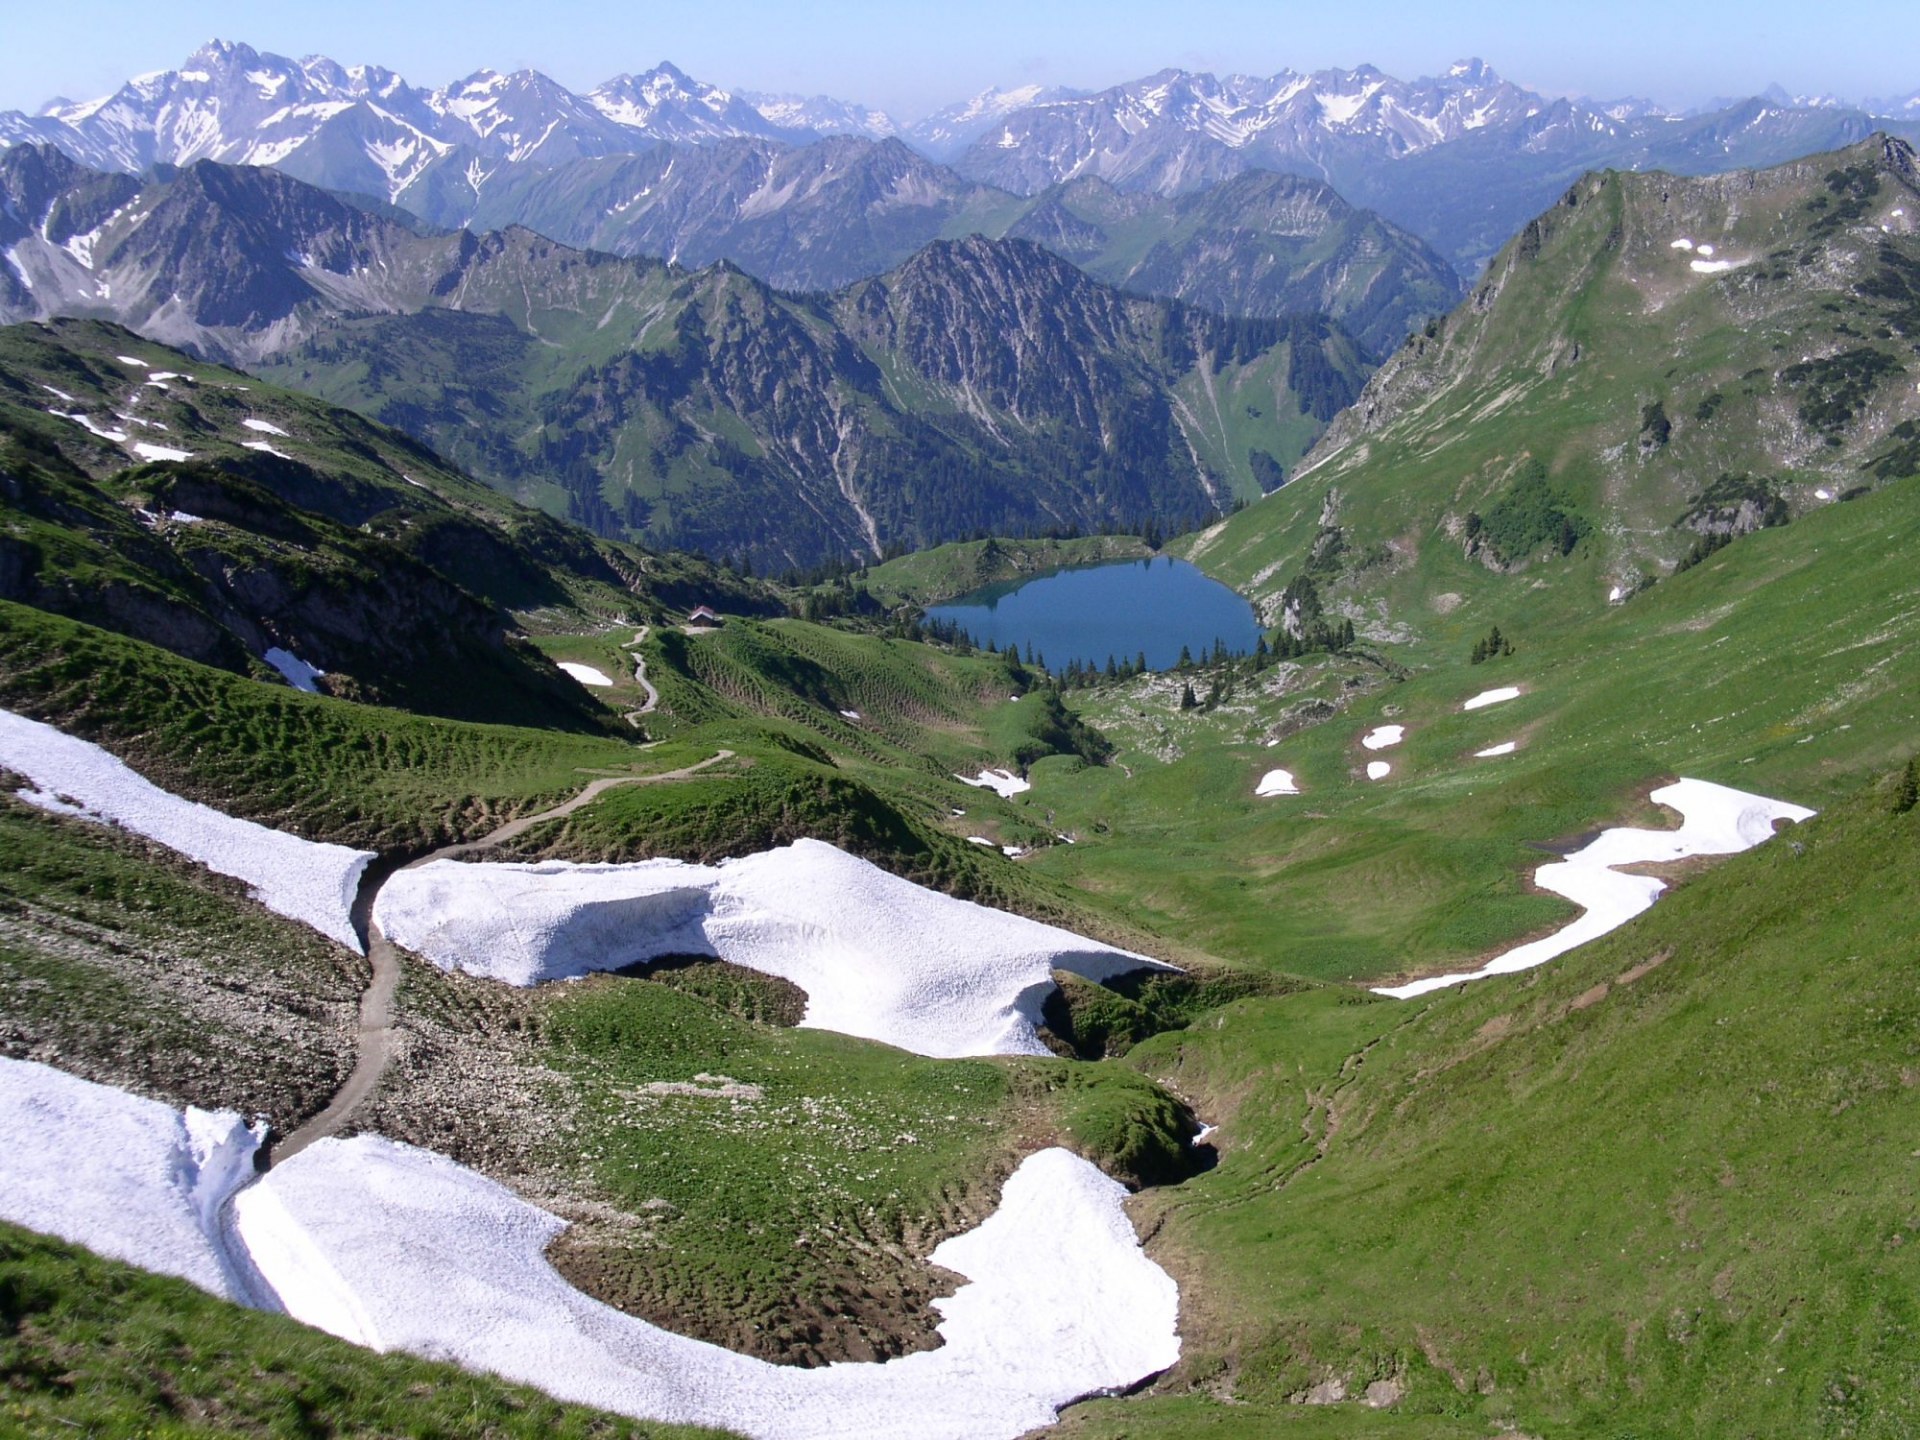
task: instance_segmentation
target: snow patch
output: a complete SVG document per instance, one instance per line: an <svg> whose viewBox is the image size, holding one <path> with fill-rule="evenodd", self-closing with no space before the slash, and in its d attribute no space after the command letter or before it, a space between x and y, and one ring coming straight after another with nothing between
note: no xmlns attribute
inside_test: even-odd
<svg viewBox="0 0 1920 1440"><path fill-rule="evenodd" d="M1274 769L1267 772L1260 780L1255 792L1257 797L1269 797L1279 795L1291 795L1301 793L1291 773L1284 769Z"/></svg>
<svg viewBox="0 0 1920 1440"><path fill-rule="evenodd" d="M972 778L955 774L954 778L969 786L992 790L1003 798L1008 799L1032 789L1030 782L1006 769L989 769Z"/></svg>
<svg viewBox="0 0 1920 1440"><path fill-rule="evenodd" d="M362 950L349 916L362 873L373 853L309 841L228 815L163 791L101 748L7 710L0 710L0 764L28 778L34 788L18 791L20 799L53 812L118 825L248 884L257 900L278 913L304 923L358 953Z"/></svg>
<svg viewBox="0 0 1920 1440"><path fill-rule="evenodd" d="M80 425L95 436L116 443L125 443L129 437L127 432L113 429L99 425L83 413L77 412L64 412L49 410L49 414L57 418L64 418Z"/></svg>
<svg viewBox="0 0 1920 1440"><path fill-rule="evenodd" d="M1696 273L1707 274L1723 273L1737 268L1747 262L1731 260L1706 260L1696 259L1690 263L1690 269Z"/></svg>
<svg viewBox="0 0 1920 1440"><path fill-rule="evenodd" d="M543 1251L566 1223L443 1156L373 1136L322 1140L249 1185L256 1138L234 1115L185 1112L29 1062L0 1059L0 1131L9 1137L9 1163L0 1173L0 1217L250 1304L270 1295L296 1319L362 1345L449 1360L638 1419L715 1426L770 1440L836 1440L849 1434L906 1435L918 1440L1009 1440L1053 1422L1061 1408L1084 1396L1119 1391L1178 1362L1178 1287L1144 1252L1124 1208L1125 1188L1064 1148L1030 1155L1006 1181L996 1211L975 1229L941 1243L928 1260L968 1280L953 1296L936 1300L942 1346L881 1364L843 1363L811 1370L776 1365L662 1330L582 1295L553 1270Z"/></svg>
<svg viewBox="0 0 1920 1440"><path fill-rule="evenodd" d="M220 1238L220 1210L235 1189L252 1175L253 1154L261 1138L233 1112L185 1111L73 1077L42 1064L0 1057L0 1133L7 1137L8 1163L0 1169L0 1219L89 1248L103 1255L188 1281L224 1299L247 1301L248 1294Z"/></svg>
<svg viewBox="0 0 1920 1440"><path fill-rule="evenodd" d="M443 967L522 986L635 965L669 954L710 955L793 982L809 996L803 1025L873 1039L931 1057L1048 1053L1035 1032L1054 968L1099 981L1161 963L1050 926L928 890L816 840L801 840L787 847L707 866L666 859L629 864L471 864L444 860L399 872L381 888L374 917L386 937Z"/></svg>
<svg viewBox="0 0 1920 1440"><path fill-rule="evenodd" d="M1558 932L1505 953L1477 971L1428 978L1400 986L1376 988L1376 993L1406 999L1462 982L1533 968L1613 930L1649 908L1666 885L1655 877L1621 873L1620 867L1742 852L1769 839L1778 819L1806 820L1814 816L1811 810L1698 780L1684 779L1652 792L1651 799L1680 812L1684 822L1678 830L1609 829L1581 850L1535 871L1535 883L1584 907L1586 913Z"/></svg>
<svg viewBox="0 0 1920 1440"><path fill-rule="evenodd" d="M1671 242L1670 248L1685 251L1693 251L1695 242L1688 238L1677 238Z"/></svg>
<svg viewBox="0 0 1920 1440"><path fill-rule="evenodd" d="M284 438L291 438L288 431L268 421L250 417L242 421L243 427L258 432Z"/></svg>
<svg viewBox="0 0 1920 1440"><path fill-rule="evenodd" d="M271 646L264 652L263 659L286 679L295 688L308 693L319 693L316 681L327 673L311 665L285 649Z"/></svg>
<svg viewBox="0 0 1920 1440"><path fill-rule="evenodd" d="M1378 727L1362 737L1362 746L1369 750L1377 750L1387 748L1400 743L1405 737L1405 727L1397 724Z"/></svg>
<svg viewBox="0 0 1920 1440"><path fill-rule="evenodd" d="M180 449L152 444L148 442L134 442L130 447L137 456L144 460L152 462L184 462L193 459L192 453Z"/></svg>
<svg viewBox="0 0 1920 1440"><path fill-rule="evenodd" d="M1815 492L1816 498L1822 501L1828 501L1832 499L1832 493L1828 489L1822 488L1818 488Z"/></svg>
<svg viewBox="0 0 1920 1440"><path fill-rule="evenodd" d="M956 1295L939 1300L941 1347L880 1364L845 1363L813 1369L779 1366L665 1331L585 1297L554 1272L543 1252L564 1222L448 1159L376 1137L319 1142L273 1170L236 1200L237 1226L255 1263L294 1317L359 1342L452 1360L574 1400L644 1419L724 1427L767 1440L832 1440L849 1435L906 1435L918 1440L1007 1440L1053 1422L1059 1408L1078 1398L1123 1388L1177 1361L1177 1293L1173 1280L1144 1255L1123 1207L1125 1188L1062 1148L1030 1155L1006 1182L998 1209L978 1228L941 1244L928 1259L968 1279Z"/></svg>
<svg viewBox="0 0 1920 1440"><path fill-rule="evenodd" d="M613 680L596 667L576 662L557 662L558 668L585 686L600 688L608 688L615 684Z"/></svg>
<svg viewBox="0 0 1920 1440"><path fill-rule="evenodd" d="M1476 758L1492 758L1515 753L1517 746L1516 742L1508 741L1474 752Z"/></svg>
<svg viewBox="0 0 1920 1440"><path fill-rule="evenodd" d="M116 360L121 364L142 369L150 368L148 362L132 357L124 355L117 355Z"/></svg>
<svg viewBox="0 0 1920 1440"><path fill-rule="evenodd" d="M292 458L274 447L270 442L262 441L243 441L241 447L285 460Z"/></svg>
<svg viewBox="0 0 1920 1440"><path fill-rule="evenodd" d="M1392 767L1390 763L1383 761L1374 761L1367 764L1366 773L1369 780L1377 781L1385 778L1391 773Z"/></svg>
<svg viewBox="0 0 1920 1440"><path fill-rule="evenodd" d="M862 719L860 712L852 710L840 710L838 713L842 718L856 722Z"/></svg>
<svg viewBox="0 0 1920 1440"><path fill-rule="evenodd" d="M1467 700L1462 706L1463 711L1473 711L1492 705L1506 702L1518 697L1521 692L1518 687L1508 686L1485 691Z"/></svg>

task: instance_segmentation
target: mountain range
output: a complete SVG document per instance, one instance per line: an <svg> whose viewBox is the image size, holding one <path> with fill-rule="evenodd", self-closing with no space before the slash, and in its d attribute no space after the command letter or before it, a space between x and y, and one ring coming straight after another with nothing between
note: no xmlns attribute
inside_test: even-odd
<svg viewBox="0 0 1920 1440"><path fill-rule="evenodd" d="M1169 70L1087 95L1028 86L989 92L903 128L871 108L830 99L739 95L691 78L668 64L611 79L580 96L535 71L480 72L438 90L421 89L381 66L344 67L321 56L297 61L213 41L176 69L139 77L105 98L0 115L0 143L51 142L91 167L132 170L204 159L277 166L321 186L381 197L443 224L520 219L494 190L526 192L529 173L668 146L744 140L803 146L834 135L870 143L896 138L958 173L867 197L873 214L923 205L926 184L950 190L964 180L1026 197L1087 176L1166 197L1192 192L1250 168L1324 179L1349 199L1420 235L1469 273L1558 190L1588 168L1664 168L1700 173L1779 161L1864 139L1876 122L1861 108L1758 97L1682 118L1642 102L1595 103L1549 98L1508 81L1477 59L1408 83L1370 67L1257 77ZM756 191L761 217L805 197L804 186ZM1910 100L1883 102L1897 125L1920 124ZM615 221L640 196L633 190L602 208L599 220ZM696 196L681 203L692 211L715 208ZM589 217L572 215L572 235L590 226Z"/></svg>
<svg viewBox="0 0 1920 1440"><path fill-rule="evenodd" d="M526 230L441 231L355 206L270 168L199 163L145 179L88 170L51 147L22 146L0 154L0 316L17 321L67 314L115 320L151 338L246 367L400 427L508 492L614 534L787 566L970 535L1194 520L1270 489L1366 379L1366 353L1337 323L1320 316L1241 321L1112 289L1030 241L937 241L886 274L825 295L783 294L724 262L700 270L571 249Z"/></svg>

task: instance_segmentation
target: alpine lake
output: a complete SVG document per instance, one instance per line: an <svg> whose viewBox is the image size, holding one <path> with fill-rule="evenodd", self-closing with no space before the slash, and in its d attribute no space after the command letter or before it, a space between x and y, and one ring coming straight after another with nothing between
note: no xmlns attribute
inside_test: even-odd
<svg viewBox="0 0 1920 1440"><path fill-rule="evenodd" d="M1252 652L1263 631L1248 600L1185 561L1163 556L1077 567L989 587L926 610L927 621L953 623L977 645L1004 650L1010 643L1045 659L1055 673L1074 660L1100 667L1110 659L1123 663L1144 654L1149 669L1162 670L1176 666L1184 646L1196 660L1212 652L1218 641L1232 655Z"/></svg>

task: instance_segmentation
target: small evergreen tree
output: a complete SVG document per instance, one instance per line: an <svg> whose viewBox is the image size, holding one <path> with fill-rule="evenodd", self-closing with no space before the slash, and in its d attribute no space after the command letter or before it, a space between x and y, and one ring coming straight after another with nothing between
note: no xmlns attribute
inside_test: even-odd
<svg viewBox="0 0 1920 1440"><path fill-rule="evenodd" d="M1190 711L1196 709L1199 703L1196 697L1190 681L1183 684L1183 689L1179 704L1179 708L1183 711Z"/></svg>
<svg viewBox="0 0 1920 1440"><path fill-rule="evenodd" d="M1189 647L1183 644L1177 664L1177 669L1183 672L1191 670L1194 663Z"/></svg>
<svg viewBox="0 0 1920 1440"><path fill-rule="evenodd" d="M1920 801L1920 756L1909 760L1896 787L1893 808L1894 814L1902 814L1912 811Z"/></svg>

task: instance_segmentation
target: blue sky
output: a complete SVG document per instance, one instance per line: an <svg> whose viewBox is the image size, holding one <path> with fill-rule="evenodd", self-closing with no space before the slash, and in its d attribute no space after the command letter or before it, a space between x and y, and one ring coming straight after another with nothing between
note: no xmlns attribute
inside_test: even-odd
<svg viewBox="0 0 1920 1440"><path fill-rule="evenodd" d="M905 120L994 84L1041 82L1095 88L1171 66L1257 73L1371 63L1404 78L1437 72L1458 57L1480 55L1509 77L1543 91L1610 98L1635 93L1675 105L1757 91L1776 79L1793 91L1876 97L1920 90L1920 46L1886 37L1911 37L1912 2L1750 0L1746 3L1618 3L1603 7L1544 0L1481 3L1254 0L988 0L984 3L853 0L806 4L753 1L525 0L510 5L471 0L184 0L62 0L55 5L6 0L0 60L0 108L34 109L56 93L79 99L106 93L132 74L177 66L200 42L216 36L295 57L310 53L389 65L419 84L439 84L481 68L535 67L577 90L666 58L698 78L734 88L827 93L879 105Z"/></svg>

